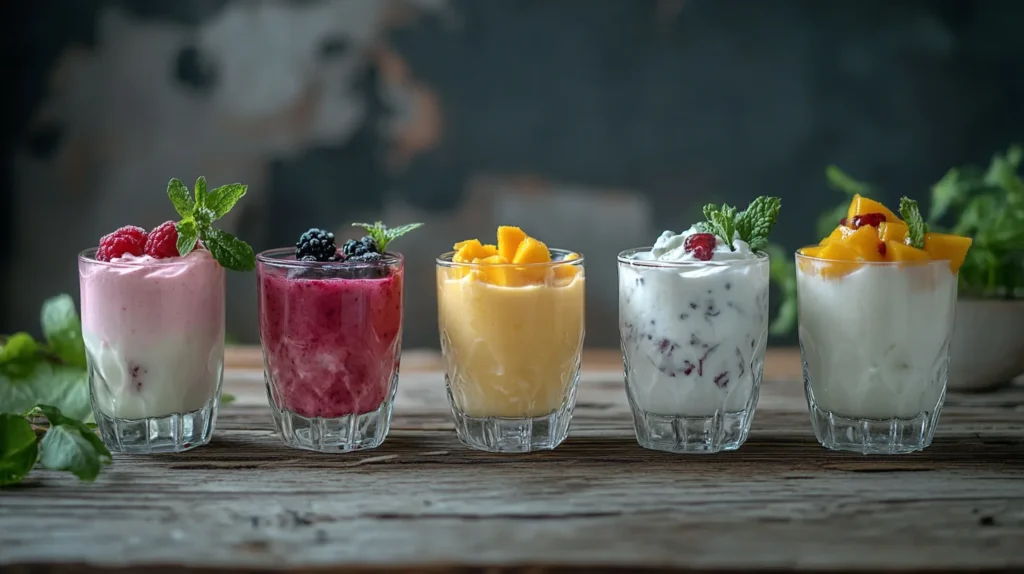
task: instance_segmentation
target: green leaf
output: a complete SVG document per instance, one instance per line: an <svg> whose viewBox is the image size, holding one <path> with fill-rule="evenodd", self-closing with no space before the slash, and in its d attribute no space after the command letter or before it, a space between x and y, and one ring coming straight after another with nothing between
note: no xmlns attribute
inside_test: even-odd
<svg viewBox="0 0 1024 574"><path fill-rule="evenodd" d="M18 483L33 469L39 457L39 448L34 431L29 421L20 414L8 413L0 413L0 486Z"/></svg>
<svg viewBox="0 0 1024 574"><path fill-rule="evenodd" d="M781 302L776 315L770 326L770 332L774 335L782 335L790 333L797 323L797 306L796 267L792 256L787 254L783 248L776 244L769 244L765 249L770 259L769 275L771 280L778 287L781 298Z"/></svg>
<svg viewBox="0 0 1024 574"><path fill-rule="evenodd" d="M195 222L191 220L182 220L175 225L178 232L177 248L180 256L184 257L190 253L195 247L199 237L199 233Z"/></svg>
<svg viewBox="0 0 1024 574"><path fill-rule="evenodd" d="M205 206L211 213L213 219L218 219L222 217L246 194L247 186L239 183L235 183L219 187L211 191L207 197Z"/></svg>
<svg viewBox="0 0 1024 574"><path fill-rule="evenodd" d="M827 236L832 232L836 226L840 225L840 221L847 216L849 206L848 202L844 202L833 209L822 214L817 221L817 237L823 237Z"/></svg>
<svg viewBox="0 0 1024 574"><path fill-rule="evenodd" d="M191 217L195 208L195 204L187 188L182 181L176 178L172 178L168 184L167 193L177 213L183 218Z"/></svg>
<svg viewBox="0 0 1024 574"><path fill-rule="evenodd" d="M51 405L39 404L34 411L39 413L46 417L51 426L65 425L73 427L77 429L87 441L91 444L102 464L108 464L112 462L112 455L91 426L83 421L64 415L60 409Z"/></svg>
<svg viewBox="0 0 1024 574"><path fill-rule="evenodd" d="M217 261L225 268L236 271L249 271L255 268L255 255L251 247L246 243L227 232L211 227L205 232L204 241L206 246Z"/></svg>
<svg viewBox="0 0 1024 574"><path fill-rule="evenodd" d="M750 250L757 251L764 249L768 244L768 237L777 220L781 207L781 201L778 197L760 196L753 200L746 210L737 215L735 225L741 239L749 244Z"/></svg>
<svg viewBox="0 0 1024 574"><path fill-rule="evenodd" d="M202 208L207 206L208 200L206 179L203 175L197 178L194 189L195 191L196 208ZM198 210L193 210L193 214Z"/></svg>
<svg viewBox="0 0 1024 574"><path fill-rule="evenodd" d="M30 334L23 332L19 332L9 337L0 348L0 368L17 363L21 363L35 359L38 349L38 345Z"/></svg>
<svg viewBox="0 0 1024 574"><path fill-rule="evenodd" d="M961 179L960 169L952 168L944 175L942 179L933 186L931 192L931 205L929 215L929 220L936 221L943 217L951 207L961 204L966 201L971 191L972 186Z"/></svg>
<svg viewBox="0 0 1024 574"><path fill-rule="evenodd" d="M873 191L870 186L854 179L833 164L826 167L826 177L829 184L832 188L843 192L847 195L851 197L856 194L865 195L870 195Z"/></svg>
<svg viewBox="0 0 1024 574"><path fill-rule="evenodd" d="M906 241L908 245L921 249L924 247L924 236L927 232L927 226L924 222L919 210L917 202L906 197L902 197L900 201L900 212L903 219L908 224L908 233Z"/></svg>
<svg viewBox="0 0 1024 574"><path fill-rule="evenodd" d="M40 443L41 454L40 459L41 464L49 469L70 471L81 480L92 481L98 476L103 462L90 440L84 436L78 427L66 424L51 426Z"/></svg>
<svg viewBox="0 0 1024 574"><path fill-rule="evenodd" d="M234 395L227 393L221 393L220 401L220 405L223 406L232 403L237 399Z"/></svg>
<svg viewBox="0 0 1024 574"><path fill-rule="evenodd" d="M735 208L724 204L720 208L713 204L706 204L703 210L710 232L716 235L734 251L733 242L736 231L736 221L737 213Z"/></svg>
<svg viewBox="0 0 1024 574"><path fill-rule="evenodd" d="M87 368L85 346L81 330L81 322L73 300L68 294L62 294L45 301L41 313L41 319L43 332L52 353L69 365Z"/></svg>
<svg viewBox="0 0 1024 574"><path fill-rule="evenodd" d="M378 221L372 224L364 223L353 223L352 226L364 228L376 244L378 249L381 253L385 252L390 242L422 226L422 223L414 223L398 226L393 228L389 228L380 221Z"/></svg>
<svg viewBox="0 0 1024 574"><path fill-rule="evenodd" d="M53 405L71 417L87 421L92 420L92 412L89 395L88 371L82 368L57 364L42 360L27 364L25 371L14 376L7 372L0 372L0 409L9 412L26 412L39 403Z"/></svg>

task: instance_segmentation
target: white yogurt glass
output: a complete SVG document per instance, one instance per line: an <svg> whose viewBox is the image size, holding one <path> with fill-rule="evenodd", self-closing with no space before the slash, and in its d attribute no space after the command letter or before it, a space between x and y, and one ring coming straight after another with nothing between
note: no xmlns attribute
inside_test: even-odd
<svg viewBox="0 0 1024 574"><path fill-rule="evenodd" d="M828 261L796 253L800 343L805 391L814 432L819 442L829 449L874 454L906 453L922 450L931 443L946 393L949 340L952 329L958 282L947 261L871 262Z"/></svg>
<svg viewBox="0 0 1024 574"><path fill-rule="evenodd" d="M619 285L619 324L626 388L633 415L638 444L648 449L684 453L712 453L737 449L746 441L757 402L767 340L769 285L769 257L761 252L750 258L719 261L662 261L649 258L650 247L627 250L618 255Z"/></svg>
<svg viewBox="0 0 1024 574"><path fill-rule="evenodd" d="M101 438L111 451L127 453L181 452L207 443L213 434L223 374L225 317L224 269L207 251L197 249L184 258L156 259L145 257L106 262L95 260L96 248L83 251L79 257L82 323L89 373L91 403Z"/></svg>

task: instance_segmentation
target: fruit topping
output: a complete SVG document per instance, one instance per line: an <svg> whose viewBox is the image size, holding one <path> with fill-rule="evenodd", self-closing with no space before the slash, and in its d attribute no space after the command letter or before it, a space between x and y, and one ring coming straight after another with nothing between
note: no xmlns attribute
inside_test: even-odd
<svg viewBox="0 0 1024 574"><path fill-rule="evenodd" d="M880 214L884 216L884 221L896 221L900 219L890 210L880 203L871 199L855 194L848 209L847 216L847 221L854 222L855 216L867 214Z"/></svg>
<svg viewBox="0 0 1024 574"><path fill-rule="evenodd" d="M893 240L900 242L904 242L908 232L908 226L903 222L899 221L883 222L878 225L878 233L880 240L885 241Z"/></svg>
<svg viewBox="0 0 1024 574"><path fill-rule="evenodd" d="M905 197L901 199L900 210L903 219L898 219L886 208L879 203L856 194L848 210L848 217L843 220L844 225L838 227L817 246L802 248L799 253L807 256L827 260L823 262L801 264L802 270L817 269L826 277L840 277L856 269L860 262L910 262L934 260L948 260L951 271L957 273L965 258L972 243L971 238L930 232L920 213L916 202ZM852 228L845 225L847 221L852 223Z"/></svg>
<svg viewBox="0 0 1024 574"><path fill-rule="evenodd" d="M339 261L334 234L319 228L310 228L307 232L303 233L296 245L296 249L295 253L296 259L303 261L309 261L311 256L313 261L324 262Z"/></svg>
<svg viewBox="0 0 1024 574"><path fill-rule="evenodd" d="M887 221L886 215L882 213L868 213L854 216L852 221L853 223L852 227L855 229L865 226L879 227L879 224Z"/></svg>
<svg viewBox="0 0 1024 574"><path fill-rule="evenodd" d="M109 234L102 237L95 258L100 261L110 261L127 255L140 256L144 255L147 238L146 230L136 226L124 226Z"/></svg>
<svg viewBox="0 0 1024 574"><path fill-rule="evenodd" d="M932 260L949 260L952 273L957 273L964 261L972 242L972 238L953 235L929 232L924 235L924 250Z"/></svg>
<svg viewBox="0 0 1024 574"><path fill-rule="evenodd" d="M527 234L518 227L512 226L499 226L497 233L497 253L509 261L513 261L520 243L527 238Z"/></svg>
<svg viewBox="0 0 1024 574"><path fill-rule="evenodd" d="M175 222L171 221L167 221L153 229L148 235L146 241L144 249L145 254L157 259L178 257L179 255L177 247L178 233Z"/></svg>
<svg viewBox="0 0 1024 574"><path fill-rule="evenodd" d="M552 253L542 241L529 236L518 227L510 226L500 226L497 233L497 244L483 244L477 239L464 240L454 244L453 263L477 264L476 268L459 267L448 270L449 277L457 279L468 278L500 286L515 287L547 283L552 280L557 284L566 284L580 272L581 266L571 263L580 258L579 254L571 253L560 256L559 262L566 262L561 265L537 265L553 262Z"/></svg>
<svg viewBox="0 0 1024 574"><path fill-rule="evenodd" d="M376 242L369 236L365 236L358 240L347 240L342 247L342 254L348 258L359 257L369 253L379 253Z"/></svg>
<svg viewBox="0 0 1024 574"><path fill-rule="evenodd" d="M697 233L687 237L684 242L684 251L688 253L692 253L695 258L702 261L707 261L712 259L717 240L714 234L708 233Z"/></svg>

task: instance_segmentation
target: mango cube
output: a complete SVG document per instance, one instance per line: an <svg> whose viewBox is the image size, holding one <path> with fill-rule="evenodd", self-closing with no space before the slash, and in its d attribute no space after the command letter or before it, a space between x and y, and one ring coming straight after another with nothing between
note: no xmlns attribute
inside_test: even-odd
<svg viewBox="0 0 1024 574"><path fill-rule="evenodd" d="M831 241L841 240L855 231L847 226L839 225L825 238L818 245L824 245Z"/></svg>
<svg viewBox="0 0 1024 574"><path fill-rule="evenodd" d="M934 260L948 260L951 270L955 275L963 263L972 242L972 238L940 233L926 233L924 239L924 251Z"/></svg>
<svg viewBox="0 0 1024 574"><path fill-rule="evenodd" d="M901 221L893 212L880 203L871 199L855 194L848 209L847 220L851 225L855 216L872 213L880 213L886 216L886 222Z"/></svg>
<svg viewBox="0 0 1024 574"><path fill-rule="evenodd" d="M901 240L896 240L890 239L885 241L886 247L886 259L890 261L926 261L930 259L928 253L923 250L907 245Z"/></svg>
<svg viewBox="0 0 1024 574"><path fill-rule="evenodd" d="M514 259L519 245L529 236L518 227L512 226L499 226L497 232L497 246L498 254L510 261Z"/></svg>
<svg viewBox="0 0 1024 574"><path fill-rule="evenodd" d="M879 238L875 228L871 226L864 226L859 228L851 234L842 240L841 244L853 250L859 258L868 261L880 261L884 260L884 256L881 250ZM835 244L831 243L825 247Z"/></svg>
<svg viewBox="0 0 1024 574"><path fill-rule="evenodd" d="M854 271L861 266L858 262L860 257L858 252L849 246L842 242L831 242L821 247L817 255L818 258L829 260L820 264L820 270L823 277L835 279L840 278Z"/></svg>
<svg viewBox="0 0 1024 574"><path fill-rule="evenodd" d="M471 263L478 259L483 259L497 254L497 248L493 245L483 245L476 239L472 239L455 244L456 253L453 257L453 262L466 263Z"/></svg>
<svg viewBox="0 0 1024 574"><path fill-rule="evenodd" d="M879 224L878 229L878 235L880 240L884 242L891 241L904 242L908 233L908 227L903 221L887 221Z"/></svg>

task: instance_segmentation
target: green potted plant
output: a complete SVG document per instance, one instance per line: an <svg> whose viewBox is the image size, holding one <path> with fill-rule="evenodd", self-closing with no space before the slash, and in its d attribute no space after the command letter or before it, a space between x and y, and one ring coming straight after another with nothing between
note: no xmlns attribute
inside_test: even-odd
<svg viewBox="0 0 1024 574"><path fill-rule="evenodd" d="M950 344L949 388L953 390L981 390L996 387L1024 373L1024 220L1024 181L1020 174L1024 152L1020 146L1013 146L1004 154L996 154L986 170L968 167L950 169L932 188L928 224L931 229L972 237L974 242L959 272L959 288L955 324ZM796 323L796 296L794 259L779 246L770 246L772 279L778 287L782 301L772 325L772 334L789 334ZM850 197L855 193L870 196L875 192L870 186L854 180L831 165L826 172L830 186ZM825 237L846 213L847 201L818 217L818 237Z"/></svg>

